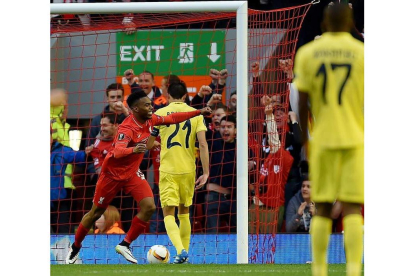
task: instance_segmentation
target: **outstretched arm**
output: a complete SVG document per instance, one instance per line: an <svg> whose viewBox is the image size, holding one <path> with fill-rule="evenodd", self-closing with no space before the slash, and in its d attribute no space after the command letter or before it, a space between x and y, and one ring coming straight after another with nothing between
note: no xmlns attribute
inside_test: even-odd
<svg viewBox="0 0 414 276"><path fill-rule="evenodd" d="M207 115L211 114L211 108L207 107L200 110L197 110L189 112L180 112L171 114L167 116L163 116L153 115L152 117L152 121L154 126L160 125L164 125L180 123L199 115Z"/></svg>

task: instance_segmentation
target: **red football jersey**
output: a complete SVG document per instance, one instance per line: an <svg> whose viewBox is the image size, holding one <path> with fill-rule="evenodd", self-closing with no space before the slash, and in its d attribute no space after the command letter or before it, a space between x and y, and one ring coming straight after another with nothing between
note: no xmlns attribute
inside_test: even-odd
<svg viewBox="0 0 414 276"><path fill-rule="evenodd" d="M282 147L275 153L269 154L261 168L260 175L259 183L267 185L267 191L257 196L264 205L271 207L279 207L284 205L285 199L285 187L290 170L293 162L293 158L288 151Z"/></svg>
<svg viewBox="0 0 414 276"><path fill-rule="evenodd" d="M200 110L195 111L182 113L174 113L167 116L160 116L153 114L151 119L142 124L137 121L133 115L130 115L119 125L117 134L114 141L114 147L112 151L107 154L102 166L102 172L115 180L123 181L129 179L139 171L139 167L145 153L133 153L134 147L139 143L146 143L151 133L153 126L164 124L175 124L186 120L201 114Z"/></svg>
<svg viewBox="0 0 414 276"><path fill-rule="evenodd" d="M114 140L106 141L102 140L98 138L97 138L94 143L92 153L91 151L90 156L93 158L95 170L97 174L99 174L104 160L108 152L112 149L113 141Z"/></svg>

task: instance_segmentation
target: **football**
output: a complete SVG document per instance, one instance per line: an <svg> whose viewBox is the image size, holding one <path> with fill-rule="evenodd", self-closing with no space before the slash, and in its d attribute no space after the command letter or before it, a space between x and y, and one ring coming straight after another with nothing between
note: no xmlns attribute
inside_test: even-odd
<svg viewBox="0 0 414 276"><path fill-rule="evenodd" d="M170 254L168 250L165 246L161 245L153 245L149 250L147 254L147 259L150 264L158 264L167 263L169 262Z"/></svg>

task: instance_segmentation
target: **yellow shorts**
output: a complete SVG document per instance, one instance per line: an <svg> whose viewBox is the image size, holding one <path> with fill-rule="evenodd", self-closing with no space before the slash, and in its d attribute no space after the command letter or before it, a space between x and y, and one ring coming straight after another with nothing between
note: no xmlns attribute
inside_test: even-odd
<svg viewBox="0 0 414 276"><path fill-rule="evenodd" d="M195 173L181 174L171 174L160 171L159 188L160 193L161 207L170 206L179 206L179 204L184 204L185 208L193 204L192 203L195 187Z"/></svg>
<svg viewBox="0 0 414 276"><path fill-rule="evenodd" d="M350 149L326 149L316 146L312 146L310 150L309 169L311 184L311 199L316 202L333 202L337 200L350 203L364 203L364 147L362 146Z"/></svg>

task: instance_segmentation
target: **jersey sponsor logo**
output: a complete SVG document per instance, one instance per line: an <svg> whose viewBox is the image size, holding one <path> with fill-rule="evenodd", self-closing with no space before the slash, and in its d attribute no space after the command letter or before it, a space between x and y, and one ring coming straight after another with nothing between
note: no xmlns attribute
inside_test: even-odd
<svg viewBox="0 0 414 276"><path fill-rule="evenodd" d="M98 200L98 204L102 204L105 198L104 197L100 197L99 202Z"/></svg>
<svg viewBox="0 0 414 276"><path fill-rule="evenodd" d="M122 133L120 133L118 137L118 140L123 140L125 137L126 136Z"/></svg>

